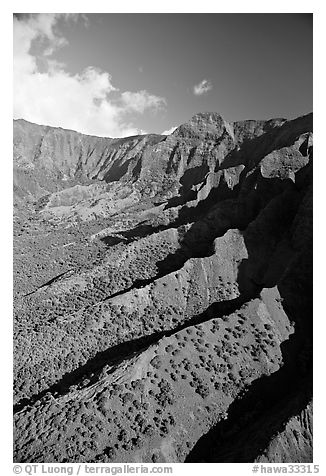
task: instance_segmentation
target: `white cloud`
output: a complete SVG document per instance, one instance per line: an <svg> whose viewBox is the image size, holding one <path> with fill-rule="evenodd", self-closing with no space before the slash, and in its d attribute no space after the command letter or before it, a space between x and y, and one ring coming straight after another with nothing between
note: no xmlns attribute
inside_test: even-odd
<svg viewBox="0 0 326 476"><path fill-rule="evenodd" d="M177 126L174 126L170 128L171 129L166 130L161 133L163 135L169 135L173 133L177 128Z"/></svg>
<svg viewBox="0 0 326 476"><path fill-rule="evenodd" d="M198 96L202 95L206 93L211 90L212 90L213 86L211 82L205 79L204 78L201 82L193 87L193 93Z"/></svg>
<svg viewBox="0 0 326 476"><path fill-rule="evenodd" d="M156 110L160 109L162 106L166 105L165 99L156 96L151 94L144 90L137 92L132 92L126 91L121 94L121 101L123 105L127 110L142 113L149 108Z"/></svg>
<svg viewBox="0 0 326 476"><path fill-rule="evenodd" d="M88 134L102 136L121 137L136 134L143 132L136 128L130 119L131 114L142 114L146 111L156 111L166 105L165 99L154 95L144 90L136 92L125 91L118 94L119 89L112 84L112 79L109 73L95 68L89 67L79 74L71 75L65 70L65 66L47 57L59 48L67 44L66 40L57 32L57 23L60 16L66 21L75 21L77 16L73 14L38 14L18 19L14 17L14 118L23 118L32 122L72 129ZM31 53L31 48L36 43L42 46L42 64L46 64L45 71L39 69L36 55ZM87 27L87 17L81 18ZM112 91L119 97L112 98Z"/></svg>

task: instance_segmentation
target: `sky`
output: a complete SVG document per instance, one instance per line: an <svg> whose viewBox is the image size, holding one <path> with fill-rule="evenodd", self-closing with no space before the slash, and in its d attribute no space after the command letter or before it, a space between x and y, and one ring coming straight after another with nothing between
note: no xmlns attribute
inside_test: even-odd
<svg viewBox="0 0 326 476"><path fill-rule="evenodd" d="M35 123L72 129L87 134L112 137L120 137L142 133L168 133L198 112L215 111L230 121L249 119L268 119L274 117L293 118L312 111L312 14L306 14L114 14L66 14L16 14L13 21L14 49L14 96L13 100L14 118L22 118Z"/></svg>

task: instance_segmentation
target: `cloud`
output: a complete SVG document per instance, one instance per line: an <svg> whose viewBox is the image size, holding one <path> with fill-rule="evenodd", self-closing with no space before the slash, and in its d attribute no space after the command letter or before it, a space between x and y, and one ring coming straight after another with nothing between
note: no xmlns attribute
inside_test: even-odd
<svg viewBox="0 0 326 476"><path fill-rule="evenodd" d="M135 115L149 111L155 112L166 106L166 100L144 90L134 92L128 91L122 92L113 84L111 75L107 72L90 66L78 74L73 75L66 71L64 64L57 62L50 57L57 49L66 45L68 41L58 32L58 19L68 22L75 22L80 18L87 27L87 17L73 14L39 14L14 17L14 118L23 118L29 121L41 124L56 126L76 130L86 134L102 136L121 137L142 133L134 124Z"/></svg>
<svg viewBox="0 0 326 476"><path fill-rule="evenodd" d="M156 96L151 94L144 90L137 92L132 92L126 91L121 94L121 102L124 107L129 111L134 111L139 113L143 113L146 109L150 108L154 110L159 110L162 106L166 105L165 99Z"/></svg>
<svg viewBox="0 0 326 476"><path fill-rule="evenodd" d="M171 129L166 130L161 133L163 135L169 135L173 133L177 128L177 126L174 126L170 128Z"/></svg>
<svg viewBox="0 0 326 476"><path fill-rule="evenodd" d="M204 78L201 82L193 87L193 93L198 96L202 95L206 93L211 90L212 90L213 86L211 82L205 79Z"/></svg>

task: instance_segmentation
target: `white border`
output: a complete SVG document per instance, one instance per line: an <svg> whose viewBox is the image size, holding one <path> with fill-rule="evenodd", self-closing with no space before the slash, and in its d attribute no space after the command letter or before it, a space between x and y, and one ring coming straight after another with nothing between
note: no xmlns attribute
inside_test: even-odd
<svg viewBox="0 0 326 476"><path fill-rule="evenodd" d="M314 12L314 122L315 142L314 205L314 288L315 292L314 325L314 463L322 465L320 474L326 474L325 454L323 441L325 437L325 416L324 407L326 400L325 396L324 343L326 337L325 326L326 313L324 304L325 244L326 235L325 231L326 147L323 141L326 126L325 115L325 43L325 7L322 2L312 1L287 2L278 0L271 2L246 1L218 2L209 1L192 2L165 0L163 5L152 2L119 1L115 3L93 0L89 2L82 0L76 2L59 0L43 2L35 1L14 1L7 5L2 5L0 18L1 52L1 107L0 111L1 131L1 182L0 186L1 200L1 287L1 361L2 365L1 382L1 443L0 448L2 452L0 463L4 463L1 473L5 475L12 474L12 420L11 416L12 402L12 284L12 56L12 12L55 12L116 13L120 12L155 13L211 13L299 13ZM236 474L243 475L251 473L252 464L235 464L176 465L175 475L202 471L206 474L223 475Z"/></svg>

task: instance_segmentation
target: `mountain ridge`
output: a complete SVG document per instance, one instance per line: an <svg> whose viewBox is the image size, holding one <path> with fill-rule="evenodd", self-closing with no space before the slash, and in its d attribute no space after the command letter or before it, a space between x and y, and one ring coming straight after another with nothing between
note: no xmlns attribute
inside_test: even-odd
<svg viewBox="0 0 326 476"><path fill-rule="evenodd" d="M312 113L293 120L241 121L229 124L217 113L199 113L168 136L152 135L118 139L80 137L62 129L50 130L42 140L37 127L19 124L14 131L14 175L15 197L14 222L14 344L15 462L143 462L234 461L306 462L312 459L311 437L312 387L312 176L313 158ZM257 431L257 420L265 430L271 424L271 431ZM299 435L295 445L290 443L295 431Z"/></svg>

